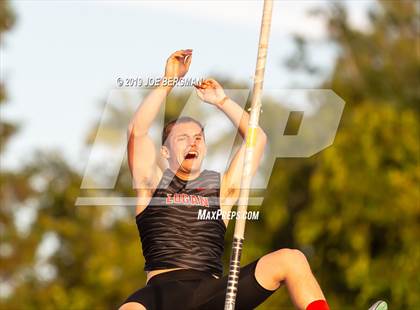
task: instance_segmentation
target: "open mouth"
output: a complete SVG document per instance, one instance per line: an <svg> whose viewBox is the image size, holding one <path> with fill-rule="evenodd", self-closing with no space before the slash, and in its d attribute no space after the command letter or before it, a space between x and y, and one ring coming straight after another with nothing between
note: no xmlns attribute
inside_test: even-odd
<svg viewBox="0 0 420 310"><path fill-rule="evenodd" d="M198 158L198 154L199 156L198 152L194 151L191 151L187 153L184 157L186 159L194 159Z"/></svg>

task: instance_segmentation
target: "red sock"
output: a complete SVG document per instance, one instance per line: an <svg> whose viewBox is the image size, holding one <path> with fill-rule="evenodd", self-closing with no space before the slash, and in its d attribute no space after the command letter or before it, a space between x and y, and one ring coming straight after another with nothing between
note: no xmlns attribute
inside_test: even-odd
<svg viewBox="0 0 420 310"><path fill-rule="evenodd" d="M326 301L324 300L317 300L312 302L307 306L306 310L330 310L330 309Z"/></svg>

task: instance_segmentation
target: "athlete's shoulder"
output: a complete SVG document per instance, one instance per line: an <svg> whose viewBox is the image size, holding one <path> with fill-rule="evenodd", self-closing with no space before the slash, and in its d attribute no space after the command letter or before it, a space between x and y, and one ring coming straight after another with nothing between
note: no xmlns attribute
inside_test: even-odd
<svg viewBox="0 0 420 310"><path fill-rule="evenodd" d="M212 170L208 170L206 169L202 171L201 176L204 177L218 177L219 179L220 175L220 172Z"/></svg>
<svg viewBox="0 0 420 310"><path fill-rule="evenodd" d="M201 180L200 182L200 186L208 187L209 188L219 188L220 190L221 182L221 176L219 172L212 170L204 170L201 174L199 179Z"/></svg>

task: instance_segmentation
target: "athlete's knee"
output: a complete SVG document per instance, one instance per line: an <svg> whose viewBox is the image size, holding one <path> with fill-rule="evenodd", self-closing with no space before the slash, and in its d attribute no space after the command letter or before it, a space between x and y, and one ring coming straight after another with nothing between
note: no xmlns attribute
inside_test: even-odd
<svg viewBox="0 0 420 310"><path fill-rule="evenodd" d="M142 305L140 303L134 302L129 302L124 304L118 309L121 310L146 310L146 308Z"/></svg>
<svg viewBox="0 0 420 310"><path fill-rule="evenodd" d="M282 249L275 252L277 257L277 263L283 266L283 269L285 266L288 271L302 270L306 270L309 266L309 264L306 258L306 257L300 250L294 249L284 248L286 249Z"/></svg>
<svg viewBox="0 0 420 310"><path fill-rule="evenodd" d="M284 248L265 255L258 261L255 272L255 276L259 282L264 284L271 289L277 288L279 284L286 280L293 275L310 272L309 265L304 254L300 250Z"/></svg>
<svg viewBox="0 0 420 310"><path fill-rule="evenodd" d="M282 278L292 269L298 268L302 266L307 262L305 256L301 251L293 249L284 248L279 250L272 252L262 257L258 263L257 267L264 272L268 272L272 274L277 277Z"/></svg>
<svg viewBox="0 0 420 310"><path fill-rule="evenodd" d="M297 264L308 264L308 262L304 253L297 249L287 249L288 253L287 255L289 256L291 261L295 262Z"/></svg>

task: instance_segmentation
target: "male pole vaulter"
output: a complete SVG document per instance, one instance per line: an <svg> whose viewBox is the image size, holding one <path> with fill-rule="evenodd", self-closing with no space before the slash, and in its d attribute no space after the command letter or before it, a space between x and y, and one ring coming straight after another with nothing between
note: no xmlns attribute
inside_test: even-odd
<svg viewBox="0 0 420 310"><path fill-rule="evenodd" d="M151 125L172 87L161 84L148 95L138 109L129 127L128 160L137 193L137 212L136 221L141 239L147 275L146 286L138 290L126 299L120 310L162 309L167 310L206 309L215 310L224 308L227 276L222 277L222 255L228 218L199 219L199 210L228 212L238 199L246 144L242 144L232 159L227 170L222 176L216 171L201 170L202 162L206 154L204 128L197 120L184 116L166 124L162 134L162 144L159 156L148 133ZM297 309L318 310L330 309L305 257L300 251L292 249L282 249L268 254L241 268L235 309L253 309L264 301L283 284L287 287L292 300ZM249 116L239 105L225 95L223 88L214 79L207 79L197 86L197 94L203 100L224 112L245 140ZM166 60L165 79L183 78L188 71L192 58L192 50L178 50ZM257 142L252 160L252 176L257 171L266 143L266 135L260 127L257 132ZM168 168L161 167L162 158L167 160Z"/></svg>

